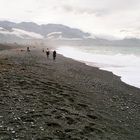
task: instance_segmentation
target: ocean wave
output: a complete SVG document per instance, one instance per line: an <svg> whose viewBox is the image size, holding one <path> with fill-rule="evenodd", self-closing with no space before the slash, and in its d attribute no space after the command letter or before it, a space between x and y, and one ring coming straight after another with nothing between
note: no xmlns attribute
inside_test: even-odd
<svg viewBox="0 0 140 140"><path fill-rule="evenodd" d="M58 47L58 52L66 57L72 58L76 60L85 62L88 65L101 68L99 69L110 71L114 73L116 75L120 76L122 81L130 85L132 85L140 88L140 76L139 72L140 68L140 57L134 54L126 54L128 53L122 54L121 52L116 54L112 53L113 54L102 54L102 51L100 47L97 55L94 51L94 48L90 48L93 49L92 51L90 51L84 50L86 47L82 50L80 47L80 50L77 46L76 48L72 47L60 47L59 49ZM101 52L99 55L99 51Z"/></svg>

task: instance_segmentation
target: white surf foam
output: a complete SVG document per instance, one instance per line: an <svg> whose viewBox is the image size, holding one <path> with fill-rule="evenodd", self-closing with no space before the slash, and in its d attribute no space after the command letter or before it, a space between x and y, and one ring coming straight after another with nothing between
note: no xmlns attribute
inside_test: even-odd
<svg viewBox="0 0 140 140"><path fill-rule="evenodd" d="M65 56L66 57L72 58L79 61L84 61L87 65L99 67L101 69L113 72L116 75L120 76L122 81L130 85L132 85L136 87L140 88L140 57L132 54L120 54L122 53L117 54L113 55L115 54L99 54L87 52L82 51L81 49L69 47L61 47L56 51L61 54Z"/></svg>

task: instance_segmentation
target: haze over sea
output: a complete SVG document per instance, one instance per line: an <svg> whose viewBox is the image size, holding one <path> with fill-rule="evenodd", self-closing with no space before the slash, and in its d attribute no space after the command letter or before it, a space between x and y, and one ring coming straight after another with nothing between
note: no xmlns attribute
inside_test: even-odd
<svg viewBox="0 0 140 140"><path fill-rule="evenodd" d="M120 76L122 81L130 85L140 88L140 47L130 46L132 47L126 46L86 46L76 47L66 46L62 46L58 48L58 53L59 53L67 57L72 58L76 60L85 62L87 65L99 67L100 69L110 71L114 73L115 75Z"/></svg>

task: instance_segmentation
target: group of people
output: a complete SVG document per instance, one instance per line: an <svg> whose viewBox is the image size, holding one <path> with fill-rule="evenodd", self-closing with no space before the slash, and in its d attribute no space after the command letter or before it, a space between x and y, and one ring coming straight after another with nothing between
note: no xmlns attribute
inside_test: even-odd
<svg viewBox="0 0 140 140"><path fill-rule="evenodd" d="M50 52L48 48L47 47L46 53L47 57L48 58L49 58ZM57 59L56 58L56 51L54 49L53 54L53 60ZM44 50L43 48L43 52L45 52Z"/></svg>
<svg viewBox="0 0 140 140"><path fill-rule="evenodd" d="M54 50L52 54L53 56L53 60L57 59L56 58L56 51ZM49 58L50 52L48 48L47 48L46 52L47 58ZM30 52L30 48L28 46L27 48L27 52ZM44 48L42 51L43 52L45 52Z"/></svg>

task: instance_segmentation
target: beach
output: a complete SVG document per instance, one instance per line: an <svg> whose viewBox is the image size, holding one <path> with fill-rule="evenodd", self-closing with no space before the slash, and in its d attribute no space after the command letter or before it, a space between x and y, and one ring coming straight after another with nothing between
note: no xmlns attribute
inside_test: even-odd
<svg viewBox="0 0 140 140"><path fill-rule="evenodd" d="M24 139L31 140L29 139L38 140L111 140L140 140L140 89L134 87L126 84L121 81L120 78L107 71L100 70L95 67L91 67L84 64L62 56L58 54L54 62L51 55L48 60L45 53L38 49L34 49L29 52L24 51L20 51L20 49L11 49L9 50L0 51L0 139L17 139L21 140Z"/></svg>

